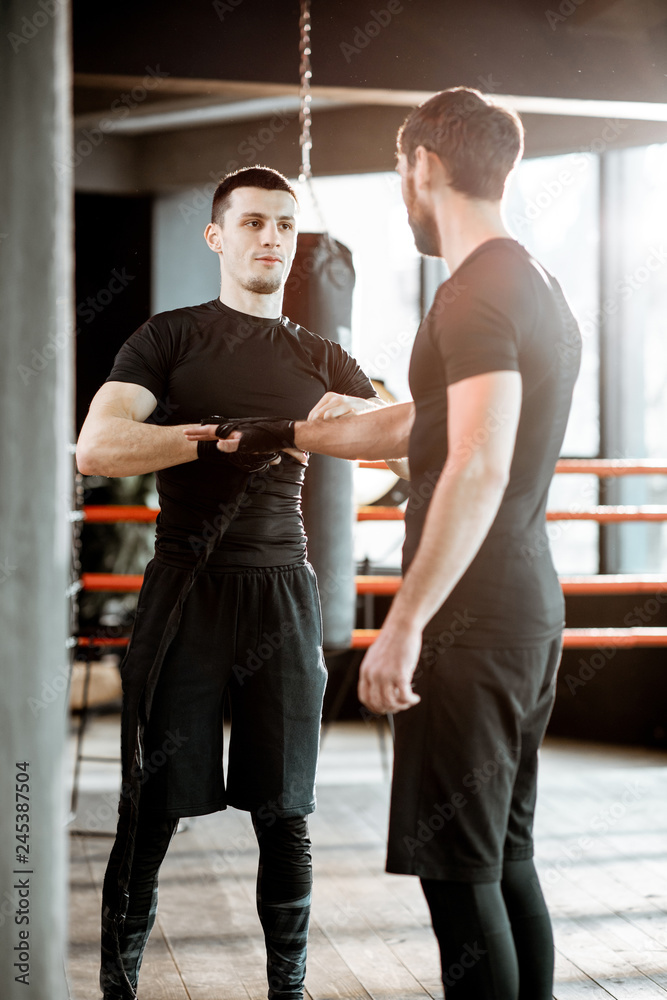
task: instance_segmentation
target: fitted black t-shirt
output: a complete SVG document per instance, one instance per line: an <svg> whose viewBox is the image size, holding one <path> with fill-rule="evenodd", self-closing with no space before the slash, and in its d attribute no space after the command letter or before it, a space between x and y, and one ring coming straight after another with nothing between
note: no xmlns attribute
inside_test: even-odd
<svg viewBox="0 0 667 1000"><path fill-rule="evenodd" d="M315 335L284 317L268 319L240 313L216 299L200 305L154 315L123 344L107 380L138 384L150 390L159 402L148 422L169 425L194 423L213 413L227 417L274 416L303 420L327 390L369 399L376 395L369 379L342 346ZM252 475L239 510L226 531L219 550L220 557L237 566L286 566L304 560L306 541L299 504L305 467L284 453L280 464ZM199 459L156 472L160 509L155 550L164 554L177 549L197 554L229 516L240 473L218 454L211 460Z"/></svg>
<svg viewBox="0 0 667 1000"><path fill-rule="evenodd" d="M563 596L552 561L545 525L547 494L565 432L574 384L579 370L581 346L580 331L557 282L513 239L494 239L480 245L439 288L432 307L417 333L410 366L410 384L417 411L410 440L409 459L412 479L406 521L404 568L408 567L417 549L433 489L447 457L447 387L462 379L494 371L519 371L522 379L522 403L509 481L495 520L476 557L424 631L447 645L522 647L536 645L557 635L563 624ZM490 433L503 414L492 415L485 433Z"/></svg>

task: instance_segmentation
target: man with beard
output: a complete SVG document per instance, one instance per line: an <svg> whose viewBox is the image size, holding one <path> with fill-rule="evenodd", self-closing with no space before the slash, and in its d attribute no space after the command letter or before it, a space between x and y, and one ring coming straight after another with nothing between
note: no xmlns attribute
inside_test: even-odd
<svg viewBox="0 0 667 1000"><path fill-rule="evenodd" d="M545 522L547 494L565 432L580 356L579 330L556 281L507 233L500 210L506 179L521 155L524 134L518 117L470 89L456 88L441 92L411 113L398 135L398 171L418 251L445 258L450 270L415 338L409 377L414 402L329 421L240 423L195 431L193 436L220 437L219 450L251 453L277 443L342 457L371 459L408 452L412 486L407 510L403 584L360 671L359 699L374 712L398 712L387 869L420 877L440 947L446 1000L551 1000L554 948L550 921L532 859L538 750L552 709L563 622L563 597L550 555Z"/></svg>
<svg viewBox="0 0 667 1000"><path fill-rule="evenodd" d="M214 445L186 440L182 428L213 413L309 416L362 409L380 403L368 378L341 346L313 335L281 315L284 285L296 250L296 197L286 178L269 168L246 168L224 178L217 187L205 241L220 259L221 291L217 300L152 316L121 348L109 378L93 400L76 449L79 468L86 475L124 476L156 471L160 505L154 558L147 568L131 642L123 666L122 788L117 836L106 873L103 895L101 984L105 1000L135 998L142 955L156 915L158 870L180 817L202 815L232 806L250 812L260 848L257 903L266 942L269 997L296 1000L302 998L312 875L307 816L314 808L314 783L324 682L320 609L314 573L308 561L299 500L306 456L294 448L282 454L276 449L250 459L224 456ZM226 784L222 773L223 699L229 695L233 722Z"/></svg>

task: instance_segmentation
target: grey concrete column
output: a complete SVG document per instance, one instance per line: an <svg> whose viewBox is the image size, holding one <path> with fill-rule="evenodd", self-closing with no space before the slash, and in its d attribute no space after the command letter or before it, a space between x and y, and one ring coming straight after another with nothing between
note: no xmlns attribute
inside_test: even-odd
<svg viewBox="0 0 667 1000"><path fill-rule="evenodd" d="M68 666L66 590L70 563L70 533L67 520L73 464L68 448L72 432L73 331L71 177L67 165L70 140L70 13L68 0L4 0L0 8L0 330L0 630L3 657L0 720L0 990L3 1000L65 1000L64 957L67 925L64 757Z"/></svg>

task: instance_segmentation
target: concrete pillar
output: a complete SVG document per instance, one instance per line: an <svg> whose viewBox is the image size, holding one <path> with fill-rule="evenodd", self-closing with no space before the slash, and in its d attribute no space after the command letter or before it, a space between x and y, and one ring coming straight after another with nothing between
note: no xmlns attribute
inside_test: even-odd
<svg viewBox="0 0 667 1000"><path fill-rule="evenodd" d="M0 631L3 655L0 712L0 988L4 1000L63 1000L67 995L64 974L66 930L66 797L63 776L68 668L66 591L70 562L70 533L67 518L72 478L72 459L67 448L72 434L73 315L71 174L67 166L70 141L70 13L68 0L42 0L38 3L5 0L0 7L0 136L0 301L2 360L0 371L0 524Z"/></svg>

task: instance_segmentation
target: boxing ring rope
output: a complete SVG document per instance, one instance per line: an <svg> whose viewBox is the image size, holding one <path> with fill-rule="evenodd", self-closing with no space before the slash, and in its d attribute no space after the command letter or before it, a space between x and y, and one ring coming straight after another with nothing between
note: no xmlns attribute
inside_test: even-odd
<svg viewBox="0 0 667 1000"><path fill-rule="evenodd" d="M667 505L648 505L642 506L620 505L601 505L575 510L547 510L546 521L584 520L595 521L599 523L617 523L637 521L657 522L667 520ZM115 523L148 523L155 522L158 512L158 508L124 505L90 505L77 512L77 520L82 520L88 523L106 524ZM381 521L386 520L399 521L404 519L404 511L398 507L386 507L371 505L357 507L357 521Z"/></svg>
<svg viewBox="0 0 667 1000"><path fill-rule="evenodd" d="M642 575L638 574L619 574L615 575L593 575L559 576L563 592L567 595L627 595L649 593L667 590L667 577L659 574ZM88 572L81 575L81 589L93 592L138 592L143 582L143 574L121 574L98 572ZM355 577L356 593L360 595L371 594L377 596L392 596L399 590L401 583L401 576L361 575Z"/></svg>
<svg viewBox="0 0 667 1000"><path fill-rule="evenodd" d="M599 575L561 576L560 581L565 595L626 595L659 593L667 590L667 577L654 574ZM627 648L667 646L667 628L565 628L564 635L564 648L591 648L606 644ZM667 521L667 505L628 506L600 505L573 510L550 510L545 514L548 521L580 520L602 523L653 522ZM649 460L561 459L557 464L555 474L591 474L600 477L614 477L630 475L667 475L667 464ZM142 506L89 505L74 513L75 518L89 524L130 523L150 523L155 521L159 510ZM89 591L137 592L140 588L144 577L140 574L82 573L79 588ZM361 575L355 578L357 595L392 596L399 590L402 579L398 576ZM357 521L404 520L404 511L398 507L358 506ZM127 645L129 638L122 636L108 637L98 636L78 636L77 643L80 647L121 648ZM369 647L378 635L378 629L355 629L350 647L358 649ZM358 462L363 469L386 469L386 463L380 462Z"/></svg>
<svg viewBox="0 0 667 1000"><path fill-rule="evenodd" d="M601 477L612 477L647 474L667 475L667 465L660 461L647 459L616 459L612 460L602 459L560 459L557 463L554 474L592 474ZM358 461L358 467L364 469L387 469L385 461Z"/></svg>

